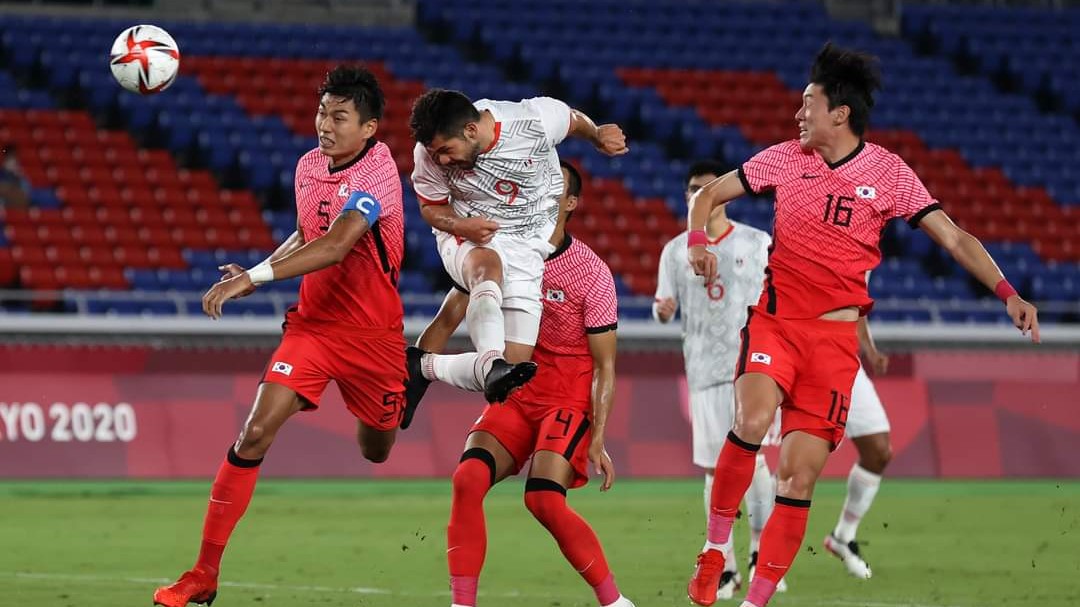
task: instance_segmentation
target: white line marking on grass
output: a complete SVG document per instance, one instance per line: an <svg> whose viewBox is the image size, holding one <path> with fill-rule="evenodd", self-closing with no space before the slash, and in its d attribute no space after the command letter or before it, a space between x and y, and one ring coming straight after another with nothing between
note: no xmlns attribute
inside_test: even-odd
<svg viewBox="0 0 1080 607"><path fill-rule="evenodd" d="M428 592L412 592L370 587L339 587L316 585L294 585L228 581L221 581L219 587L242 589L336 593L353 594L401 596L442 597L450 596L450 591ZM146 585L167 584L174 580L167 578L152 578L116 575L15 572L0 572L0 578L6 577L27 580L120 583ZM904 601L867 601L826 599L803 596L792 596L785 594L776 597L778 603L823 606L854 607L966 607L957 605L949 605ZM538 598L542 599L563 598L580 598L579 593L556 594L548 593L523 593L517 590L504 592L479 592L481 596L505 598Z"/></svg>

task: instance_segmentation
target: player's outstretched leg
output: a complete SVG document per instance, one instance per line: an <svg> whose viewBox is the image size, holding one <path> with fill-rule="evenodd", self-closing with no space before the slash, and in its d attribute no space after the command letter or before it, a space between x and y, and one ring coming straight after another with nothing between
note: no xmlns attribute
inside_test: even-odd
<svg viewBox="0 0 1080 607"><path fill-rule="evenodd" d="M262 460L277 432L287 419L301 408L300 400L292 390L278 384L264 383L260 386L254 407L236 444L230 448L215 477L204 523L202 543L196 564L173 584L158 588L153 595L154 604L166 607L183 607L189 603L210 605L217 596L217 580L222 556L230 535L247 508L253 494Z"/></svg>
<svg viewBox="0 0 1080 607"><path fill-rule="evenodd" d="M534 454L530 477L526 483L524 499L526 506L533 515L552 535L566 559L592 588L600 605L606 607L634 607L632 602L619 592L599 541L591 526L566 503L566 486L573 480L574 472L569 462L560 455L550 451L539 451Z"/></svg>
<svg viewBox="0 0 1080 607"><path fill-rule="evenodd" d="M830 453L831 444L824 438L801 431L792 431L783 439L779 465L776 503L763 531L757 564L744 604L754 607L765 607L775 592L780 581L788 572L798 552L804 537L814 485Z"/></svg>
<svg viewBox="0 0 1080 607"><path fill-rule="evenodd" d="M514 471L514 459L492 434L482 431L474 431L469 435L465 449L452 479L453 486L451 516L447 529L447 554L452 595L452 607L475 607L479 577L486 553L486 528L483 507L484 498L492 486Z"/></svg>
<svg viewBox="0 0 1080 607"><path fill-rule="evenodd" d="M698 605L708 606L714 604L725 563L722 547L730 538L738 507L752 480L761 441L765 436L783 396L775 381L762 373L746 373L736 380L736 422L721 450L716 466L709 516L707 538L704 548L698 556L697 563L687 589L689 598Z"/></svg>
<svg viewBox="0 0 1080 607"><path fill-rule="evenodd" d="M848 477L847 494L840 518L833 532L824 539L825 548L840 559L849 574L860 579L869 579L872 575L872 570L861 553L856 534L861 521L870 508L877 494L884 470L891 458L891 447L888 432L852 438L859 452L859 462L852 467Z"/></svg>

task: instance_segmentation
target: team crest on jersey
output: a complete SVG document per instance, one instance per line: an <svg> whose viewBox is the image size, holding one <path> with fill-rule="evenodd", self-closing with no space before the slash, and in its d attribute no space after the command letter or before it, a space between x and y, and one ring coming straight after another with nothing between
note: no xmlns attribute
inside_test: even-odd
<svg viewBox="0 0 1080 607"><path fill-rule="evenodd" d="M856 196L860 198L867 199L876 199L876 189L872 186L863 186L857 186L855 190Z"/></svg>
<svg viewBox="0 0 1080 607"><path fill-rule="evenodd" d="M563 290L548 289L546 292L545 299L552 302L561 303L565 303L565 294Z"/></svg>
<svg viewBox="0 0 1080 607"><path fill-rule="evenodd" d="M294 366L284 362L274 362L272 368L272 372L279 373L288 376L290 376Z"/></svg>
<svg viewBox="0 0 1080 607"><path fill-rule="evenodd" d="M348 186L344 183L339 186L338 195L340 197L347 197L349 194Z"/></svg>

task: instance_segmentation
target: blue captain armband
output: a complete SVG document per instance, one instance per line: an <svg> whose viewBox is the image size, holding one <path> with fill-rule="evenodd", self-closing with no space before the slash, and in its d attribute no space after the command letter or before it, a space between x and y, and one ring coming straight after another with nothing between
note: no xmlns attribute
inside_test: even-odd
<svg viewBox="0 0 1080 607"><path fill-rule="evenodd" d="M354 191L350 196L342 208L342 213L349 211L356 211L362 214L366 219L369 225L374 225L381 213L381 206L377 199L372 195L362 191Z"/></svg>

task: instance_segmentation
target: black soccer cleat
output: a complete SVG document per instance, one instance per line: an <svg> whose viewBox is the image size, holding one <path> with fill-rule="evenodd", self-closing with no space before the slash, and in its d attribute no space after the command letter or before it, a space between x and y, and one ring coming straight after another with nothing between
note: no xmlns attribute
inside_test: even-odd
<svg viewBox="0 0 1080 607"><path fill-rule="evenodd" d="M528 361L512 364L500 358L493 361L492 366L485 378L484 394L488 403L500 403L506 400L514 389L524 385L535 376L539 366L534 362Z"/></svg>
<svg viewBox="0 0 1080 607"><path fill-rule="evenodd" d="M405 387L406 404L399 427L406 430L410 425L417 408L431 382L423 376L421 366L422 356L428 352L414 346L407 346L406 353L408 378Z"/></svg>

